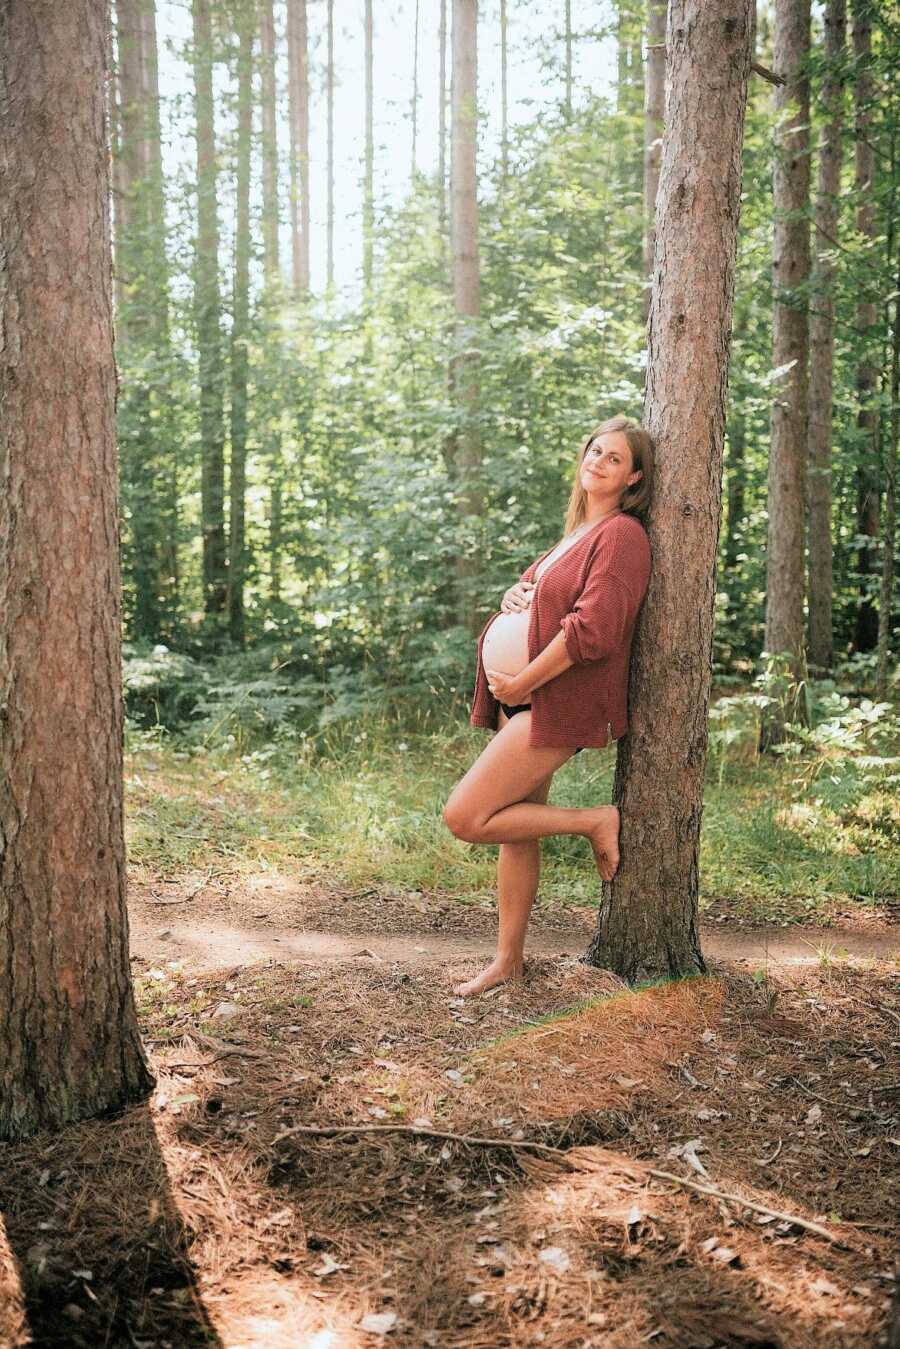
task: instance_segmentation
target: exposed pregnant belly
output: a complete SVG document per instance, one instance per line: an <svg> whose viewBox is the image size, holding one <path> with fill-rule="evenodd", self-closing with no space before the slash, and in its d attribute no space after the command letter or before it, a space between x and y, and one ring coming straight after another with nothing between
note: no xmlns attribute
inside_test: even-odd
<svg viewBox="0 0 900 1349"><path fill-rule="evenodd" d="M492 621L482 641L482 663L485 670L492 669L511 675L516 675L529 663L528 648L528 632L530 620L530 609L518 612L501 613Z"/></svg>

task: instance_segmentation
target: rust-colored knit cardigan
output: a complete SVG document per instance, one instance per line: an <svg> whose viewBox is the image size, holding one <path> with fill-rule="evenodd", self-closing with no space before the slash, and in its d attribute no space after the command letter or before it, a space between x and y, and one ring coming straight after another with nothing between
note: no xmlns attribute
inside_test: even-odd
<svg viewBox="0 0 900 1349"><path fill-rule="evenodd" d="M531 693L530 745L549 747L603 747L626 733L629 665L633 629L648 585L651 561L649 540L638 518L622 513L600 521L543 572L533 593L528 635L529 661L534 660L562 628L572 666ZM479 634L475 692L470 720L472 725L497 730L499 703L490 692L482 663L482 645L485 632L497 614L493 614ZM552 548L523 572L519 580L533 581L535 569Z"/></svg>

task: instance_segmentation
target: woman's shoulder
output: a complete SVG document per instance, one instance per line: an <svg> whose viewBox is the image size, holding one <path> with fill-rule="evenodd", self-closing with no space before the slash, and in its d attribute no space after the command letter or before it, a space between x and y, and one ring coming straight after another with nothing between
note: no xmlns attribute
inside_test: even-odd
<svg viewBox="0 0 900 1349"><path fill-rule="evenodd" d="M607 546L612 546L617 551L621 548L627 552L644 553L649 554L650 549L649 538L642 522L637 516L623 512L611 519L606 530L600 531L601 538L598 542L606 541Z"/></svg>

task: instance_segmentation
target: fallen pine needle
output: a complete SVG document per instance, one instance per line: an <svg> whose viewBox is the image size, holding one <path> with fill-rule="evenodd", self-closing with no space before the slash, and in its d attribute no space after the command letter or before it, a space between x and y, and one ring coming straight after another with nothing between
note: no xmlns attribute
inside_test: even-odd
<svg viewBox="0 0 900 1349"><path fill-rule="evenodd" d="M663 1179L715 1198L732 1202L760 1213L804 1228L839 1246L845 1247L846 1243L821 1225L789 1213L773 1210L737 1195L724 1192L715 1187L694 1182L661 1170L650 1169L648 1174L656 1178Z"/></svg>

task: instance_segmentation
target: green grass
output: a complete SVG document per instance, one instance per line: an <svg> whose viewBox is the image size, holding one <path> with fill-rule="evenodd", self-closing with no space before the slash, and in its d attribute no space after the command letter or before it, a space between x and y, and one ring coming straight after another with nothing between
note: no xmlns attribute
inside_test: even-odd
<svg viewBox="0 0 900 1349"><path fill-rule="evenodd" d="M126 769L129 862L165 876L186 869L218 867L245 874L269 867L302 877L328 873L347 887L436 892L468 904L494 897L496 847L466 845L452 837L440 817L447 795L486 742L483 734L458 723L445 729L412 728L372 717L313 741L289 734L260 749L241 752L232 744L197 749L143 733L130 733ZM853 901L873 906L900 894L900 814L895 783L887 769L871 769L849 755L823 765L811 760L760 758L745 745L710 755L701 846L701 903L722 899L744 917L793 920L826 915L830 907ZM541 897L545 904L593 904L599 900L599 885L586 841L572 836L544 840ZM555 776L552 800L562 806L609 801L616 753L613 747L576 756Z"/></svg>

